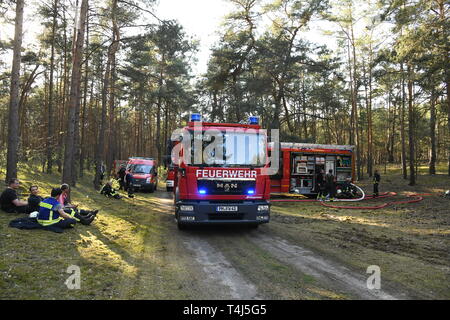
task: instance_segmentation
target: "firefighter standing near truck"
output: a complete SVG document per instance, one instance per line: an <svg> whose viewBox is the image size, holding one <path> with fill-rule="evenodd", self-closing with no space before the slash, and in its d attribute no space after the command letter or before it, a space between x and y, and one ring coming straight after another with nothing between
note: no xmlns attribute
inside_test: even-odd
<svg viewBox="0 0 450 320"><path fill-rule="evenodd" d="M333 170L331 169L328 170L330 171L326 174L325 179L325 187L327 195L325 199L326 200L334 201L335 194L336 190L335 181L335 177L333 174Z"/></svg>
<svg viewBox="0 0 450 320"><path fill-rule="evenodd" d="M130 198L134 198L134 189L132 184L133 180L133 175L129 172L127 172L124 178L125 184L125 191L127 191L129 199Z"/></svg>
<svg viewBox="0 0 450 320"><path fill-rule="evenodd" d="M375 170L375 172L373 178L373 195L374 197L378 197L379 195L379 183L381 179L381 177L378 171L379 170Z"/></svg>
<svg viewBox="0 0 450 320"><path fill-rule="evenodd" d="M125 181L126 171L125 167L122 166L119 170L117 174L119 183L120 185L119 190L125 190Z"/></svg>
<svg viewBox="0 0 450 320"><path fill-rule="evenodd" d="M319 173L317 174L316 179L317 197L317 199L321 200L321 199L325 197L324 190L324 170L321 169Z"/></svg>

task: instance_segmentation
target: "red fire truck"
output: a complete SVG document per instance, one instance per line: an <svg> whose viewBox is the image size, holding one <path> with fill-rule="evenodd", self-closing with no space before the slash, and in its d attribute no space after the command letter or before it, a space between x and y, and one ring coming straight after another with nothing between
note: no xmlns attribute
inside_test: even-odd
<svg viewBox="0 0 450 320"><path fill-rule="evenodd" d="M171 160L175 174L174 183L174 191L175 215L179 230L194 224L225 224L238 223L256 227L260 224L269 222L270 179L264 170L268 168L267 153L267 136L265 131L260 130L257 117L250 117L249 124L208 123L202 122L200 114L191 114L191 120L185 128L172 140L176 140L172 152ZM212 144L216 147L208 149Z"/></svg>
<svg viewBox="0 0 450 320"><path fill-rule="evenodd" d="M154 158L138 157L130 157L127 163L126 172L132 174L132 179L131 183L132 187L136 190L148 190L149 192L153 192L157 190L158 179L157 176L157 162Z"/></svg>
<svg viewBox="0 0 450 320"><path fill-rule="evenodd" d="M282 142L280 145L280 155L279 168L278 172L270 177L271 181L271 193L294 193L306 195L315 195L318 191L316 181L317 174L322 170L326 174L331 169L336 179L338 188L347 180L353 182L355 177L354 146L346 145L332 145ZM269 150L274 146L271 143Z"/></svg>

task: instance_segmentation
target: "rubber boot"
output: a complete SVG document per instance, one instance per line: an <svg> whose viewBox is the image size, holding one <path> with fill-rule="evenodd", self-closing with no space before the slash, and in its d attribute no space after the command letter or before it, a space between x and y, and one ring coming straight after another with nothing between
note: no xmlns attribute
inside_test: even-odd
<svg viewBox="0 0 450 320"><path fill-rule="evenodd" d="M90 215L81 217L80 222L84 225L90 225L95 218L95 215L91 214Z"/></svg>

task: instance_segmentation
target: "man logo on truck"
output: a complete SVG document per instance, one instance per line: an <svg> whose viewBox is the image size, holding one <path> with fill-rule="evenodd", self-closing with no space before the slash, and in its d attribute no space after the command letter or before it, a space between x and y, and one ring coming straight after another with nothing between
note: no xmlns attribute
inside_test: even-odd
<svg viewBox="0 0 450 320"><path fill-rule="evenodd" d="M238 187L238 185L237 184L233 184L225 183L227 184L221 183L217 183L216 186L217 188L221 188L225 190L227 192L231 191L229 190L232 189L237 189Z"/></svg>

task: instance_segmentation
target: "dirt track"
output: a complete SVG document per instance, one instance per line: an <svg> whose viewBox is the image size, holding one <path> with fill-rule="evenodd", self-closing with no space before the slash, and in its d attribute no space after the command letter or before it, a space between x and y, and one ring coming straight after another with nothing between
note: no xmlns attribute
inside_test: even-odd
<svg viewBox="0 0 450 320"><path fill-rule="evenodd" d="M186 231L176 231L176 223L172 221L173 242L178 246L183 246L177 248L187 259L191 258L203 275L198 278L205 283L196 285L209 287L214 294L208 298L219 299L225 298L232 299L254 299L275 298L267 295L268 287L264 282L269 280L255 274L269 274L276 276L270 266L247 260L245 256L239 256L239 251L232 248L239 248L245 243L246 247L258 252L258 256L268 256L282 266L286 266L291 271L286 274L280 274L280 277L287 276L291 279L307 279L305 288L300 288L298 298L331 298L335 297L342 298L365 299L403 299L408 298L407 294L390 289L389 283L382 283L382 290L368 290L366 284L368 274L362 274L354 272L347 267L310 250L303 248L275 235L264 225L257 230L249 230L245 228L213 227L196 228ZM167 215L170 219L173 208L167 201L170 195L159 191L155 196L153 205L168 210ZM296 284L291 282L291 292L298 286L302 287L305 283L300 282Z"/></svg>

